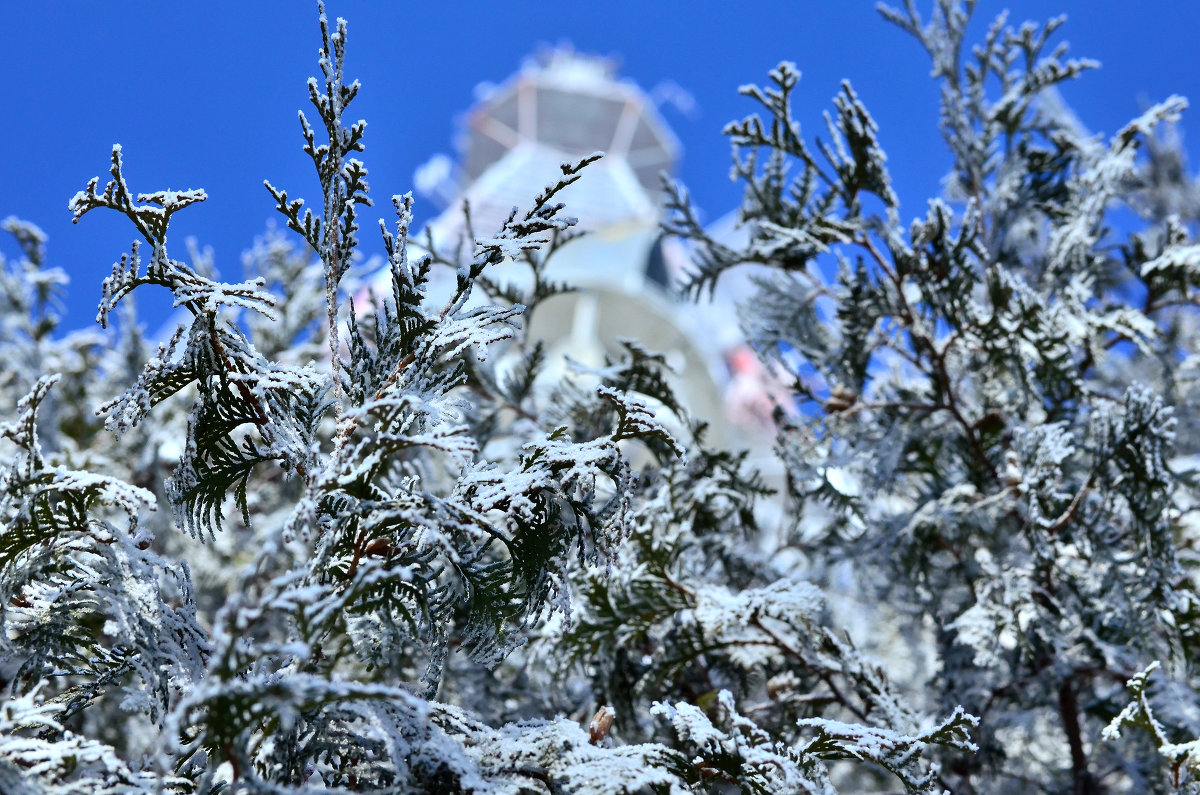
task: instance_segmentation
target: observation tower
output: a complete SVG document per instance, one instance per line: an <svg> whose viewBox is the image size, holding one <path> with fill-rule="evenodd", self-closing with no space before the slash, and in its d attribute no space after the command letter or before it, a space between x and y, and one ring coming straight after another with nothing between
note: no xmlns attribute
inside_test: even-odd
<svg viewBox="0 0 1200 795"><path fill-rule="evenodd" d="M692 416L711 421L709 440L720 445L732 440L722 395L731 380L722 345L738 335L731 316L724 336L713 324L713 315L672 297L670 285L687 260L679 244L662 238L662 173L674 171L681 149L651 97L633 82L619 78L611 60L560 49L531 60L501 85L480 89L478 102L466 113L458 163L438 157L418 173L418 188L442 200L447 208L426 227L438 248L450 248L466 231L463 200L470 206L471 229L476 237L486 237L498 229L514 207L526 208L541 190L561 176L560 164L601 150L606 156L583 171L580 179L559 194L568 215L580 219L577 228L587 234L565 244L549 261L548 277L578 289L543 301L532 315L528 331L545 345L547 374L561 372L567 357L587 365L602 365L605 355L622 355L621 337L639 340L647 349L664 355L674 372L673 387Z"/></svg>

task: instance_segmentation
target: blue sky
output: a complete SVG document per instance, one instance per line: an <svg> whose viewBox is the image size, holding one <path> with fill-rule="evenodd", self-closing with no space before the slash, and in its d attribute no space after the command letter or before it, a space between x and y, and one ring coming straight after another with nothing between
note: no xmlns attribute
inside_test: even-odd
<svg viewBox="0 0 1200 795"><path fill-rule="evenodd" d="M66 201L94 175L105 176L112 143L122 143L133 190L205 188L210 199L177 215L170 234L173 255L184 258L187 236L212 249L224 275L241 277L241 254L275 215L262 179L310 200L320 195L310 162L302 152L296 110L308 107L305 80L315 73L319 37L314 2L173 3L83 3L43 0L5 6L8 77L0 83L4 148L0 163L0 217L16 215L34 222L49 234L49 261L71 275L66 326L91 324L101 280L133 238L132 227L117 215L94 213L72 227ZM623 73L648 89L670 79L694 95L697 110L689 116L665 106L663 113L685 148L680 175L711 219L736 205L739 192L728 180L729 150L719 131L725 122L752 110L736 90L740 84L762 81L778 60L793 60L804 74L798 95L800 121L814 133L842 78L849 78L877 120L906 216L917 215L937 189L948 163L937 129L937 95L923 51L904 33L879 19L872 2L856 0L730 3L720 2L472 2L404 3L331 0L328 13L349 19L348 71L364 85L351 115L368 119L366 161L377 206L363 228L391 209L386 197L412 189L414 169L437 152L452 153L461 114L471 105L476 84L503 81L538 47L570 42L576 50L615 56ZM1104 65L1063 92L1090 130L1112 133L1147 104L1177 92L1200 103L1200 75L1194 54L1200 3L1069 0L1006 2L980 1L972 29L979 35L997 12L1009 7L1013 23L1066 12L1069 21L1058 37L1071 43L1071 54L1098 59ZM169 295L143 295L138 308L151 323L166 315ZM1200 129L1199 108L1185 115L1184 128ZM1196 163L1200 133L1186 141ZM436 209L419 199L419 219ZM367 254L381 248L368 231ZM10 256L15 248L3 239L0 249Z"/></svg>

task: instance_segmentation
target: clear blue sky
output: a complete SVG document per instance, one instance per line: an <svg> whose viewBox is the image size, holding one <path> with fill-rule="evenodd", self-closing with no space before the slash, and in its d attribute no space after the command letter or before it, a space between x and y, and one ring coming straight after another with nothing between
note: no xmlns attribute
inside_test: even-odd
<svg viewBox="0 0 1200 795"><path fill-rule="evenodd" d="M231 278L242 275L240 255L275 215L263 179L310 201L319 195L310 160L302 153L296 111L308 107L304 81L315 72L319 39L314 2L162 3L87 3L43 0L5 5L7 78L0 82L4 150L0 162L0 217L15 215L33 221L49 233L49 260L71 275L67 326L92 323L100 281L133 238L132 226L115 214L94 213L72 227L66 201L95 174L105 178L111 144L122 143L133 190L205 188L210 199L177 215L170 238L174 255L183 258L188 235L214 248L218 269ZM808 131L816 131L841 78L849 78L877 119L906 216L916 215L937 191L948 162L936 128L936 92L923 51L903 33L880 19L869 0L749 2L743 11L714 0L683 2L379 2L331 0L328 14L349 19L348 71L364 85L351 115L369 120L364 158L378 207L363 220L367 230L390 210L389 195L411 190L414 169L438 151L452 154L457 125L480 81L501 82L541 45L569 42L578 50L618 57L625 75L648 88L671 79L695 96L699 111L691 119L666 107L663 112L684 145L681 175L711 219L736 205L738 192L728 181L729 150L719 131L725 122L748 112L752 105L736 93L737 85L761 81L778 60L793 60L802 71L800 118ZM1071 43L1071 54L1099 59L1104 65L1063 92L1090 130L1112 133L1147 103L1178 92L1200 104L1200 77L1195 54L1200 2L1065 0L1006 2L980 1L973 28L977 34L1006 6L1014 23L1067 12L1070 20L1058 37ZM143 296L138 308L149 321L164 317L170 298L164 293ZM1184 129L1200 130L1200 106L1185 116ZM1196 163L1200 131L1187 143ZM380 248L368 231L368 254ZM3 239L0 249L11 256L15 247ZM933 3L917 0L924 14ZM419 218L434 210L424 202Z"/></svg>

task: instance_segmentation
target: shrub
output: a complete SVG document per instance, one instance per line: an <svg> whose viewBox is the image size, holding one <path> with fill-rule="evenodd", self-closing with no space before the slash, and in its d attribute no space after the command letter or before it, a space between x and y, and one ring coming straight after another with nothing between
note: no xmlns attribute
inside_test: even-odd
<svg viewBox="0 0 1200 795"><path fill-rule="evenodd" d="M667 382L664 358L631 341L601 368L574 366L552 383L523 319L566 286L551 281L553 254L576 234L557 197L599 154L562 166L562 176L488 237L409 248L412 196L394 196L395 226L380 225L392 290L367 301L356 276L361 212L372 205L362 153L366 123L343 121L359 85L345 80L346 23L322 20L321 77L308 83L319 124L302 128L321 185L320 212L266 185L296 242L274 233L251 252L249 279L222 283L195 251L189 264L168 254L168 222L203 191L131 192L117 146L105 188L95 179L70 202L76 219L97 208L124 214L140 238L105 279L98 321L117 316L115 341L87 332L56 337L53 298L63 274L44 267L44 236L32 225L8 222L25 254L0 272L7 371L0 385L13 420L0 425L0 678L0 789L6 792L836 792L902 787L908 792L1163 790L1194 785L1197 702L1191 422L1175 418L1195 402L1194 320L1200 256L1189 235L1194 195L1169 141L1152 136L1184 107L1175 97L1150 109L1106 143L1085 134L1052 90L1091 65L1045 47L1057 23L1009 29L1001 16L965 63L961 48L971 6L940 0L929 23L911 6L883 12L929 50L942 91L942 127L955 163L946 195L905 228L874 122L848 82L834 102L826 140L806 141L790 109L797 70L781 63L767 88L744 89L764 110L730 126L746 246L712 238L679 185L668 185L671 233L690 241L697 265L684 290L700 296L737 266L757 265L754 308L743 324L760 357L790 373L795 402L776 411L789 520L780 531L759 521L771 491L743 454L712 449ZM188 319L157 347L140 336L131 300L148 284L167 288ZM1120 203L1143 214L1143 231L1118 235L1110 212Z"/></svg>

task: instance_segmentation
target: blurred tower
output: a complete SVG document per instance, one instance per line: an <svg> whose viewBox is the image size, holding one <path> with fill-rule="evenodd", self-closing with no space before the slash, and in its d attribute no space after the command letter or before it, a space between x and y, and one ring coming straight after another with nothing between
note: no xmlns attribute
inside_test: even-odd
<svg viewBox="0 0 1200 795"><path fill-rule="evenodd" d="M557 175L560 162L603 150L605 158L590 168L569 197L568 208L593 229L633 224L656 226L659 216L660 172L674 170L680 145L646 95L634 84L616 79L614 65L608 60L558 49L538 61L530 62L504 84L489 91L469 113L464 144L464 194L485 226L498 226L514 204L525 204L547 181Z"/></svg>
<svg viewBox="0 0 1200 795"><path fill-rule="evenodd" d="M724 442L720 385L724 370L713 330L688 325L692 307L675 302L668 290L672 274L681 266L682 254L662 239L659 224L662 214L660 173L674 170L680 146L650 98L632 82L618 79L612 61L559 49L530 62L502 85L486 90L467 116L457 185L438 191L450 199L447 210L428 225L435 241L446 246L463 233L462 200L470 203L472 228L478 237L498 229L514 206L525 207L543 187L561 175L560 164L600 150L606 154L560 195L569 213L588 234L565 245L550 262L550 276L580 289L545 301L532 316L530 334L545 341L548 367L562 367L565 355L589 365L601 365L605 353L621 354L618 337L638 339L650 350L663 353L675 371L675 389L694 416L712 421L713 441Z"/></svg>

